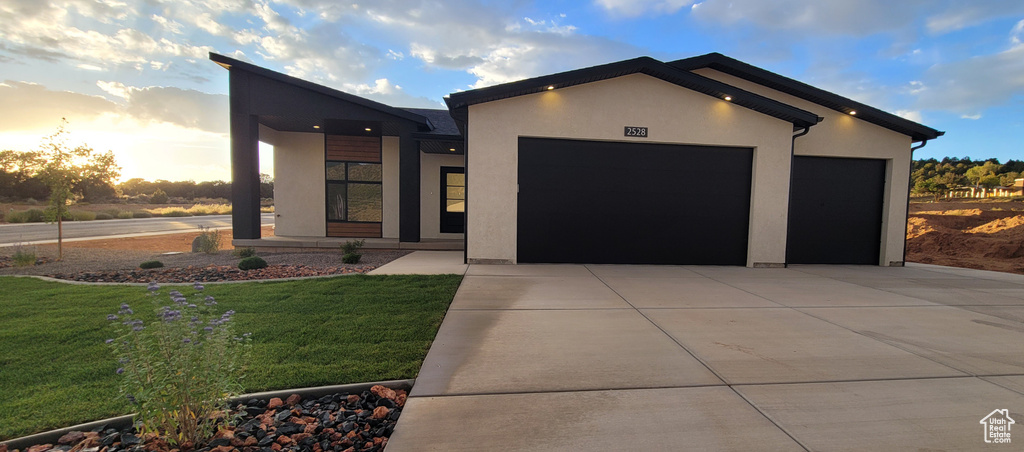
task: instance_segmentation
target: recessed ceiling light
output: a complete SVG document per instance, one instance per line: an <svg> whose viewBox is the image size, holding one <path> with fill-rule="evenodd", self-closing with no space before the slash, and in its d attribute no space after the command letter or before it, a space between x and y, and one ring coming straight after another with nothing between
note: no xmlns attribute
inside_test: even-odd
<svg viewBox="0 0 1024 452"><path fill-rule="evenodd" d="M365 128L364 130L368 132L370 132L373 130L370 128Z"/></svg>
<svg viewBox="0 0 1024 452"><path fill-rule="evenodd" d="M450 148L449 150L450 152L454 152L457 150L454 148Z"/></svg>
<svg viewBox="0 0 1024 452"><path fill-rule="evenodd" d="M855 115L858 113L854 110L852 110L848 113L851 115Z"/></svg>
<svg viewBox="0 0 1024 452"><path fill-rule="evenodd" d="M313 127L314 129L318 129L321 127L318 125L314 125Z"/></svg>
<svg viewBox="0 0 1024 452"><path fill-rule="evenodd" d="M732 100L731 96L726 95L723 100L730 101Z"/></svg>
<svg viewBox="0 0 1024 452"><path fill-rule="evenodd" d="M556 88L552 85L550 85L545 88L548 90L553 90Z"/></svg>

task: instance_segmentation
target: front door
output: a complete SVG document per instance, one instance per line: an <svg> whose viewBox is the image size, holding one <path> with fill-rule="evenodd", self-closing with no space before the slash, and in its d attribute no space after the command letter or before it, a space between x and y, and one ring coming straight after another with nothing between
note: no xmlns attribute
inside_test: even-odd
<svg viewBox="0 0 1024 452"><path fill-rule="evenodd" d="M440 188L441 198L440 233L463 233L465 220L465 172L463 167L441 167Z"/></svg>

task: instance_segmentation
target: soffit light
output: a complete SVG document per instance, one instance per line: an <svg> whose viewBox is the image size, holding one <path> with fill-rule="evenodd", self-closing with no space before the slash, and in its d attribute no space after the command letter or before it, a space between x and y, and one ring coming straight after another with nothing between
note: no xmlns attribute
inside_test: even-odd
<svg viewBox="0 0 1024 452"><path fill-rule="evenodd" d="M855 115L854 116L858 113L854 110L852 110L848 113L851 115Z"/></svg>
<svg viewBox="0 0 1024 452"><path fill-rule="evenodd" d="M724 100L727 101L731 101L732 99L732 97L727 95L725 97L724 95Z"/></svg>
<svg viewBox="0 0 1024 452"><path fill-rule="evenodd" d="M454 148L450 148L449 150L450 152L454 152L457 150Z"/></svg>
<svg viewBox="0 0 1024 452"><path fill-rule="evenodd" d="M546 87L546 90L553 90L556 88L552 85L550 85Z"/></svg>
<svg viewBox="0 0 1024 452"><path fill-rule="evenodd" d="M367 132L371 132L373 130L370 128L365 128L364 130Z"/></svg>
<svg viewBox="0 0 1024 452"><path fill-rule="evenodd" d="M318 125L314 125L313 128L316 129L320 129L320 126Z"/></svg>

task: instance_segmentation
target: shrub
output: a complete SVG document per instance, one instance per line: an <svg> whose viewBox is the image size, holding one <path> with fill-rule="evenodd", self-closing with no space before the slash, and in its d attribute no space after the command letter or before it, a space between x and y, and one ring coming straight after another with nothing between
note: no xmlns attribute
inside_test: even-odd
<svg viewBox="0 0 1024 452"><path fill-rule="evenodd" d="M162 436L172 445L193 444L197 449L208 441L216 430L219 416L214 414L227 408L227 399L241 390L239 382L243 377L243 368L251 342L247 333L237 337L232 332L231 321L234 311L228 311L219 316L212 311L216 302L212 296L202 297L202 286L197 282L193 287L195 292L191 301L175 289L166 294L171 298L165 305L158 300L166 300L154 282L148 288L156 319L152 321L143 321L128 304L122 304L118 312L107 316L118 336L106 341L112 347L120 366L115 373L122 375L121 392L135 407L137 426L142 437L152 433Z"/></svg>
<svg viewBox="0 0 1024 452"><path fill-rule="evenodd" d="M251 247L243 247L241 248L235 248L232 253L235 257L245 258L255 256L256 252L255 248Z"/></svg>
<svg viewBox="0 0 1024 452"><path fill-rule="evenodd" d="M365 240L356 240L354 241L347 241L340 246L341 249L344 254L352 254L356 253L359 249L363 247L365 243Z"/></svg>
<svg viewBox="0 0 1024 452"><path fill-rule="evenodd" d="M129 211L121 211L117 213L116 218L121 219L129 219L134 218L134 216L133 212Z"/></svg>
<svg viewBox="0 0 1024 452"><path fill-rule="evenodd" d="M142 269L151 269L164 267L163 263L157 260L152 260L143 262L138 266Z"/></svg>
<svg viewBox="0 0 1024 452"><path fill-rule="evenodd" d="M109 220L114 218L113 216L107 213L102 212L95 214L95 219L98 220Z"/></svg>
<svg viewBox="0 0 1024 452"><path fill-rule="evenodd" d="M97 219L97 214L93 212L87 211L72 211L71 216L74 221L92 221Z"/></svg>
<svg viewBox="0 0 1024 452"><path fill-rule="evenodd" d="M133 211L135 212L131 212L131 218L150 218L154 216L149 212L145 211L144 211Z"/></svg>
<svg viewBox="0 0 1024 452"><path fill-rule="evenodd" d="M247 271L249 270L265 268L268 266L267 262L259 256L251 256L243 259L239 262L238 267L239 269Z"/></svg>
<svg viewBox="0 0 1024 452"><path fill-rule="evenodd" d="M361 254L351 253L342 255L342 259L343 263L348 264L355 264L359 262L361 258Z"/></svg>
<svg viewBox="0 0 1024 452"><path fill-rule="evenodd" d="M19 245L12 256L12 260L15 267L21 267L34 266L37 261L37 256L34 250L26 250Z"/></svg>
<svg viewBox="0 0 1024 452"><path fill-rule="evenodd" d="M16 212L12 210L7 216L7 221L11 223L36 223L45 222L45 211L38 209L28 209L30 210Z"/></svg>
<svg viewBox="0 0 1024 452"><path fill-rule="evenodd" d="M149 204L166 204L169 200L168 196L161 188L157 188L152 195L149 200Z"/></svg>
<svg viewBox="0 0 1024 452"><path fill-rule="evenodd" d="M157 211L152 213L165 217L189 217L194 216L188 212L181 208L168 208L166 209L156 209Z"/></svg>
<svg viewBox="0 0 1024 452"><path fill-rule="evenodd" d="M208 254L215 254L219 251L221 244L221 236L220 231L203 226L199 226L200 232L198 237L197 250L200 252Z"/></svg>

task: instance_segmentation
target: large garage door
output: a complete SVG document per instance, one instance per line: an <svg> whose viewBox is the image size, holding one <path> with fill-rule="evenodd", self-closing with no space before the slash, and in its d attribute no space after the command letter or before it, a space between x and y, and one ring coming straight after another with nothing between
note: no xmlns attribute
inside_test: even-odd
<svg viewBox="0 0 1024 452"><path fill-rule="evenodd" d="M879 264L881 227L886 165L884 160L798 156L794 158L787 245L787 262L798 264Z"/></svg>
<svg viewBox="0 0 1024 452"><path fill-rule="evenodd" d="M742 265L746 264L751 181L752 149L734 148L519 138L518 261L524 263L598 263Z"/></svg>

